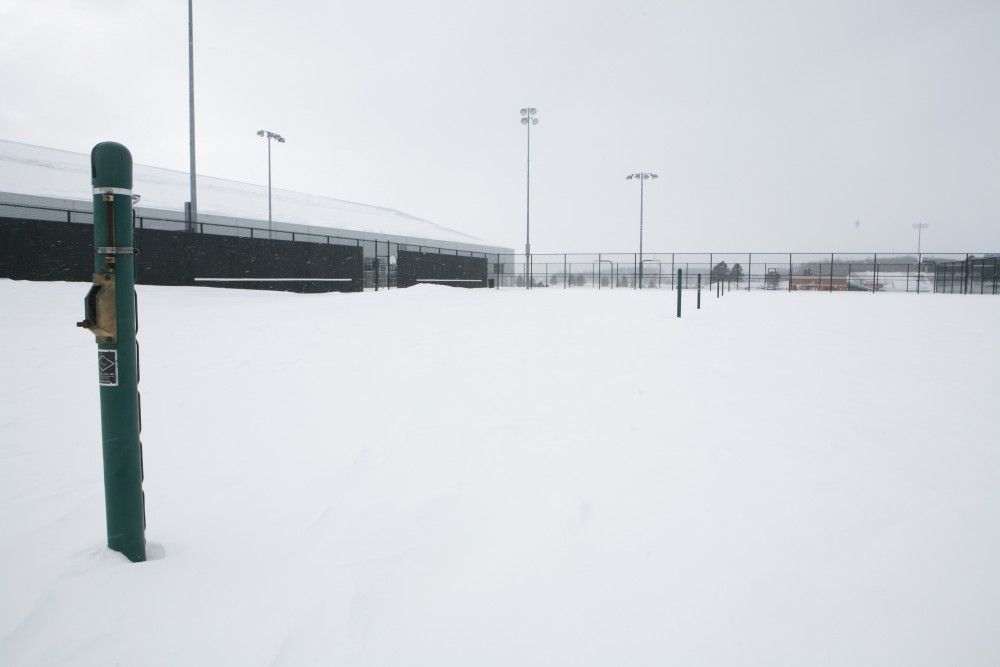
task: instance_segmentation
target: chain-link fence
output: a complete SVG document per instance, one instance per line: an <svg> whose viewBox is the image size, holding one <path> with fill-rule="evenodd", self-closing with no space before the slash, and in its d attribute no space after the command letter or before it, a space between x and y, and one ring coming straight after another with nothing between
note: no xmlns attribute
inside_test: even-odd
<svg viewBox="0 0 1000 667"><path fill-rule="evenodd" d="M939 263L935 266L934 283L934 291L944 293L987 294L997 295L1000 291L1000 256L975 257L970 255L965 260Z"/></svg>
<svg viewBox="0 0 1000 667"><path fill-rule="evenodd" d="M360 246L363 250L365 287L371 289L397 287L396 262L401 251L486 258L488 269L488 286L497 288L686 289L697 287L699 276L703 287L725 280L731 288L751 290L903 292L997 294L1000 286L998 254L937 253L907 254L853 253L643 253L576 253L524 255L463 250L374 239L322 233L273 230L243 221L230 225L225 217L196 222L136 214L136 228L235 236L293 242ZM92 223L92 214L83 202L76 208L32 206L0 202L0 218Z"/></svg>
<svg viewBox="0 0 1000 667"><path fill-rule="evenodd" d="M392 240L372 238L373 234L359 232L357 237L334 234L317 233L317 227L308 231L284 231L256 225L254 221L229 219L218 216L204 216L196 222L142 214L138 210L134 214L134 228L166 231L305 243L314 243L362 247L364 259L364 288L369 289L384 289L397 287L397 261L400 252L412 252L469 257L485 258L490 266L496 266L501 254L441 247L423 244L397 242ZM20 221L39 221L93 224L93 214L88 202L66 202L66 207L30 205L0 202L0 219Z"/></svg>
<svg viewBox="0 0 1000 667"><path fill-rule="evenodd" d="M700 278L703 287L724 280L730 288L753 290L899 292L926 293L939 292L996 294L999 286L997 269L1000 259L996 254L977 258L972 255L929 253L919 255L864 253L651 253L647 254L597 253L558 254L510 255L503 256L493 268L497 286L521 288L658 289L695 288Z"/></svg>

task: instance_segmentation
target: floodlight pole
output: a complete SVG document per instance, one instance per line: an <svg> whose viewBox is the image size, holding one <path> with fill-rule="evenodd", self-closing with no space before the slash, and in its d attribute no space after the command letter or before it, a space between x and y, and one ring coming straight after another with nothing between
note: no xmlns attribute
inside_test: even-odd
<svg viewBox="0 0 1000 667"><path fill-rule="evenodd" d="M285 143L285 139L278 134L264 130L259 130L256 136L266 137L268 149L268 209L269 237L273 237L272 208L271 168L271 141L272 139L280 143Z"/></svg>
<svg viewBox="0 0 1000 667"><path fill-rule="evenodd" d="M918 231L918 264L917 287L917 293L920 294L921 268L922 263L921 246L921 238L922 230L929 227L929 223L914 223L912 227Z"/></svg>
<svg viewBox="0 0 1000 667"><path fill-rule="evenodd" d="M520 110L521 118L521 124L527 127L527 178L526 221L526 242L525 251L526 289L531 289L533 281L532 272L530 242L530 130L532 125L538 125L538 120L535 116L538 109L532 108L523 108Z"/></svg>
<svg viewBox="0 0 1000 667"><path fill-rule="evenodd" d="M193 232L197 219L196 165L195 152L195 126L194 93L193 36L193 0L188 0L189 26L189 119L190 141L190 197L188 230Z"/></svg>
<svg viewBox="0 0 1000 667"><path fill-rule="evenodd" d="M644 181L650 179L657 179L658 175L654 173L644 173L634 173L626 176L626 180L638 179L640 183L640 230L639 265L639 272L638 289L642 289L643 266L642 262L643 252L643 219L644 197Z"/></svg>

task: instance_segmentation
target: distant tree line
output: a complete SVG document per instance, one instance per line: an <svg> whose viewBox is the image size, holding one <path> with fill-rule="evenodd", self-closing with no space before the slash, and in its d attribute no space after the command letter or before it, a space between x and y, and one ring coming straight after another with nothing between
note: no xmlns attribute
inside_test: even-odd
<svg viewBox="0 0 1000 667"><path fill-rule="evenodd" d="M738 283L742 281L744 274L741 264L737 263L730 267L725 261L721 261L712 268L710 276L710 283L730 280Z"/></svg>

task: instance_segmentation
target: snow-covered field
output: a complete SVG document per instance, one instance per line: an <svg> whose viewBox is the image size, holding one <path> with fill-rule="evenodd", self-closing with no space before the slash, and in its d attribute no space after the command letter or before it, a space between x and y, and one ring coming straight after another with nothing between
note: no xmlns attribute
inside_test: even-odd
<svg viewBox="0 0 1000 667"><path fill-rule="evenodd" d="M1000 451L996 423L1000 301L986 296L759 292L706 295L700 312L687 297L684 319L676 319L671 291L586 290L474 291L428 286L380 293L304 295L195 288L139 287L148 562L134 565L105 548L96 351L92 336L77 328L86 284L0 282L0 339L7 354L0 397L0 665L361 665L365 666L928 665L1000 665Z"/></svg>

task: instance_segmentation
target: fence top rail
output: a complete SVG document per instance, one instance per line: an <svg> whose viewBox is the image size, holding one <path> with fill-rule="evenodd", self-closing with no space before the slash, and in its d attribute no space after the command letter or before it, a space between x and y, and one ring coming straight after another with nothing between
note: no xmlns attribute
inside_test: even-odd
<svg viewBox="0 0 1000 667"><path fill-rule="evenodd" d="M255 232L280 237L273 240L284 240L289 237L307 242L308 236L327 240L346 241L360 245L368 243L382 245L397 246L397 251L407 251L411 248L421 248L412 252L432 251L445 254L487 258L494 256L506 255L505 253L440 247L433 245L374 238L363 238L324 233L320 231L299 231L273 230L253 225L235 225L205 220L194 222L151 215L146 215L134 210L134 216L141 230L147 221L166 223L181 230L189 226L196 226L202 234L205 228L217 228L236 230L245 233L249 232L252 238ZM80 216L92 215L92 211L0 201L0 217L4 217L2 213L4 207L24 209L62 214L57 220L54 216L51 222L66 222L65 214L69 213Z"/></svg>
<svg viewBox="0 0 1000 667"><path fill-rule="evenodd" d="M693 256L722 258L733 257L743 258L763 256L782 257L787 260L790 255L794 257L815 257L814 261L823 261L828 264L831 254L837 263L851 261L843 257L867 258L858 261L867 261L874 257L917 257L918 253L914 252L882 251L877 252L869 251L791 251L775 252L755 251L751 252L713 251L690 251L660 252L644 250L641 254L645 257L650 256L668 257ZM531 253L531 257L536 259L544 257L552 258L612 256L631 257L641 255L638 251L596 251L594 252L561 252ZM923 262L934 261L934 257L947 256L959 256L980 259L991 259L995 256L1000 257L1000 254L932 251L933 252L922 251ZM499 253L506 257L526 257L525 253Z"/></svg>
<svg viewBox="0 0 1000 667"><path fill-rule="evenodd" d="M469 256L497 257L514 261L527 256L523 253L508 252L503 250L472 250L460 248L449 248L423 243L330 234L315 230L309 231L272 230L267 227L251 225L236 225L206 220L200 220L193 223L180 218L171 218L141 213L135 210L136 220L162 222L177 226L196 225L299 237L312 236L327 239L364 243L386 244L448 252L475 253ZM696 257L727 261L731 258L747 258L752 260L755 255L796 260L807 263L828 263L832 255L835 263L849 263L851 259L838 259L846 257L857 257L859 262L870 262L882 257L887 261L894 257L903 258L919 256L914 252L845 252L837 251L815 252L789 251L778 252L770 251L653 252L642 251L643 258ZM1000 253L982 252L954 252L925 251L920 253L924 263L935 262L939 265L946 263L960 264L969 261L993 261L1000 257ZM536 261L545 258L562 261L562 258L587 257L589 261L610 257L636 258L641 254L636 251L604 252L574 252L532 253L531 257ZM66 214L84 215L93 214L90 210L5 201L0 198L0 218L4 207L17 208ZM65 222L64 216L52 222ZM647 259L653 262L666 260ZM599 261L613 261L606 258Z"/></svg>

